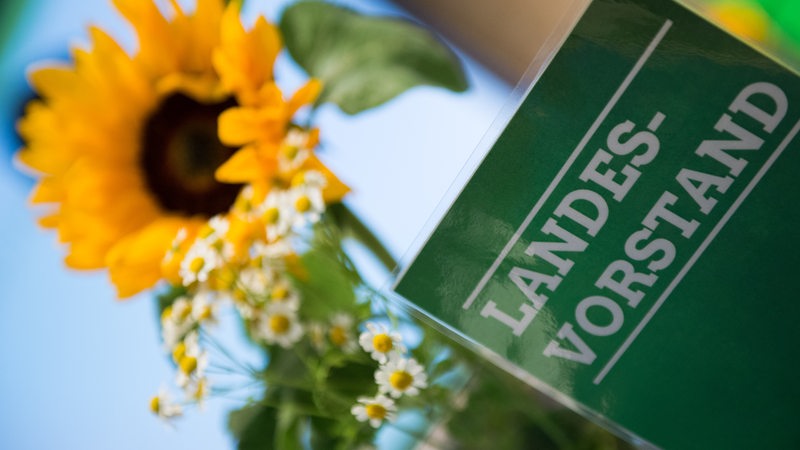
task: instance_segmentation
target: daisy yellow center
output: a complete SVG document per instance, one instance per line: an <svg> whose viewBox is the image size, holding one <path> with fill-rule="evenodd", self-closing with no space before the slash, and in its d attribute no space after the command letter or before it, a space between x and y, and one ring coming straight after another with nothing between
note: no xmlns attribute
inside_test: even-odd
<svg viewBox="0 0 800 450"><path fill-rule="evenodd" d="M233 296L235 300L240 301L245 301L247 298L247 293L243 289L237 288L233 290Z"/></svg>
<svg viewBox="0 0 800 450"><path fill-rule="evenodd" d="M171 306L167 306L162 312L161 317L162 322L164 322L172 318L172 308Z"/></svg>
<svg viewBox="0 0 800 450"><path fill-rule="evenodd" d="M192 396L194 400L201 400L206 394L207 386L206 379L202 379L198 381L197 386Z"/></svg>
<svg viewBox="0 0 800 450"><path fill-rule="evenodd" d="M287 299L289 295L289 293L288 289L284 286L277 286L272 290L271 295L271 297L275 300L282 301Z"/></svg>
<svg viewBox="0 0 800 450"><path fill-rule="evenodd" d="M216 289L222 291L229 291L233 290L236 282L236 272L232 268L228 267L219 268L211 279L211 281Z"/></svg>
<svg viewBox="0 0 800 450"><path fill-rule="evenodd" d="M291 145L287 145L283 147L283 152L282 152L284 157L289 160L294 160L297 156L299 154L299 150L300 150L297 146Z"/></svg>
<svg viewBox="0 0 800 450"><path fill-rule="evenodd" d="M330 331L330 336L331 342L335 345L340 347L347 343L347 331L343 327L337 326L333 326Z"/></svg>
<svg viewBox="0 0 800 450"><path fill-rule="evenodd" d="M198 320L203 321L210 319L212 316L212 310L211 306L205 305L207 306L203 306L198 315Z"/></svg>
<svg viewBox="0 0 800 450"><path fill-rule="evenodd" d="M277 223L280 216L279 209L276 207L269 207L264 213L263 217L265 222L270 225L273 225Z"/></svg>
<svg viewBox="0 0 800 450"><path fill-rule="evenodd" d="M295 201L295 208L297 211L302 213L307 212L311 209L311 201L307 196L303 195L298 197Z"/></svg>
<svg viewBox="0 0 800 450"><path fill-rule="evenodd" d="M179 365L180 369L184 374L188 375L194 372L197 368L198 362L195 357L187 356L183 356L180 361Z"/></svg>
<svg viewBox="0 0 800 450"><path fill-rule="evenodd" d="M292 187L296 187L304 184L306 180L306 177L304 172L299 172L293 176L290 183Z"/></svg>
<svg viewBox="0 0 800 450"><path fill-rule="evenodd" d="M158 414L160 411L160 398L157 396L155 396L151 398L149 406L150 410L155 414Z"/></svg>
<svg viewBox="0 0 800 450"><path fill-rule="evenodd" d="M373 346L375 350L381 353L386 353L393 349L393 341L388 335L384 334L378 334L373 337Z"/></svg>
<svg viewBox="0 0 800 450"><path fill-rule="evenodd" d="M212 104L202 103L182 94L174 94L165 98L145 123L141 136L141 164L148 188L163 209L187 216L200 215L209 216L229 210L242 186L217 182L214 177L215 170L237 150L223 145L217 137L217 117L225 110L237 104L232 99Z"/></svg>
<svg viewBox="0 0 800 450"><path fill-rule="evenodd" d="M214 228L207 223L201 227L201 228L198 233L198 238L202 239L206 239L214 233Z"/></svg>
<svg viewBox="0 0 800 450"><path fill-rule="evenodd" d="M413 377L408 373L404 371L395 371L390 375L389 380L390 385L394 388L398 390L403 391L409 388L413 382Z"/></svg>
<svg viewBox="0 0 800 450"><path fill-rule="evenodd" d="M277 314L270 317L269 322L269 326L272 331L277 334L285 334L288 330L290 326L290 322L289 318L281 314Z"/></svg>
<svg viewBox="0 0 800 450"><path fill-rule="evenodd" d="M241 197L236 200L235 207L242 211L242 212L247 213L251 212L254 208L253 202L248 198L243 198Z"/></svg>
<svg viewBox="0 0 800 450"><path fill-rule="evenodd" d="M204 259L201 257L197 257L190 261L189 268L191 272L195 273L199 273L202 269L205 263Z"/></svg>
<svg viewBox="0 0 800 450"><path fill-rule="evenodd" d="M365 411L367 416L371 419L383 420L386 416L387 411L386 408L381 405L372 403L365 406Z"/></svg>
<svg viewBox="0 0 800 450"><path fill-rule="evenodd" d="M178 313L178 317L180 321L184 321L189 318L191 314L191 309L188 305L181 308Z"/></svg>
<svg viewBox="0 0 800 450"><path fill-rule="evenodd" d="M179 363L186 354L186 346L184 342L179 342L174 348L172 354L173 360Z"/></svg>
<svg viewBox="0 0 800 450"><path fill-rule="evenodd" d="M254 258L251 259L248 264L249 267L260 268L263 266L263 255L259 255Z"/></svg>

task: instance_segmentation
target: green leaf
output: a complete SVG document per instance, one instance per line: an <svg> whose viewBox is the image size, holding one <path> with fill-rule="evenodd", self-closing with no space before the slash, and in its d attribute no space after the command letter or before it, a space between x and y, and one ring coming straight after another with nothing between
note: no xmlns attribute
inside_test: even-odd
<svg viewBox="0 0 800 450"><path fill-rule="evenodd" d="M371 395L375 391L374 374L376 367L371 361L367 363L352 361L348 364L337 367L331 367L328 371L325 381L314 393L314 401L316 406L327 414L348 416L350 409L356 402L359 396Z"/></svg>
<svg viewBox="0 0 800 450"><path fill-rule="evenodd" d="M288 450L303 450L301 428L301 424L303 417L294 410L291 403L289 403L278 411L277 434L275 444L275 449Z"/></svg>
<svg viewBox="0 0 800 450"><path fill-rule="evenodd" d="M320 79L324 84L324 89L317 103L331 102L337 104L345 113L354 114L384 103L412 87L423 85L437 86L460 92L468 88L466 79L456 55L430 32L410 22L398 19L362 16L350 10L323 2L310 1L294 4L285 10L279 24L287 49L296 62L311 76Z"/></svg>
<svg viewBox="0 0 800 450"><path fill-rule="evenodd" d="M311 448L315 450L324 450L336 448L338 442L337 435L342 432L341 425L339 421L316 418L312 418L310 421L310 427L309 431Z"/></svg>
<svg viewBox="0 0 800 450"><path fill-rule="evenodd" d="M274 448L277 421L277 417L275 409L256 403L230 413L228 417L228 427L237 443L237 450L269 450Z"/></svg>
<svg viewBox="0 0 800 450"><path fill-rule="evenodd" d="M335 313L343 311L352 311L356 306L355 286L350 274L341 261L325 249L313 248L301 256L301 262L307 273L307 277L303 279L298 279L296 285L300 292L302 300L302 310L304 315L311 320L328 321Z"/></svg>

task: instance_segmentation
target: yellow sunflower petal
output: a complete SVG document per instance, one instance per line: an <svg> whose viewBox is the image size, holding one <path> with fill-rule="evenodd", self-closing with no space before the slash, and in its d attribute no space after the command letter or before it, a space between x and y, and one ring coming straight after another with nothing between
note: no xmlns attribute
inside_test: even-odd
<svg viewBox="0 0 800 450"><path fill-rule="evenodd" d="M155 221L141 230L128 236L113 247L109 252L105 261L109 269L109 273L112 281L117 288L119 298L126 298L152 286L162 278L161 263L167 250L185 221L179 218L172 218L164 217Z"/></svg>
<svg viewBox="0 0 800 450"><path fill-rule="evenodd" d="M230 224L228 232L226 235L226 241L232 245L233 249L234 258L239 259L245 257L250 247L255 240L266 240L266 226L258 220L244 219L234 215L230 220Z"/></svg>
<svg viewBox="0 0 800 450"><path fill-rule="evenodd" d="M230 146L239 146L259 141L263 142L278 141L282 138L286 125L282 111L272 108L256 108L234 107L226 110L218 117L218 133L220 141Z"/></svg>
<svg viewBox="0 0 800 450"><path fill-rule="evenodd" d="M228 92L221 86L216 78L212 75L200 74L202 75L179 73L176 72L163 77L157 82L156 89L159 94L164 95L176 92L180 92L193 98L197 99L201 99L209 103L215 103L223 101L228 95Z"/></svg>
<svg viewBox="0 0 800 450"><path fill-rule="evenodd" d="M207 72L213 71L213 65L211 57L215 48L220 44L220 32L223 13L225 8L223 2L219 0L198 0L195 12L192 18L192 33L191 48L193 52L191 58L194 64L197 68Z"/></svg>
<svg viewBox="0 0 800 450"><path fill-rule="evenodd" d="M83 160L76 164L67 172L57 178L62 188L64 197L59 206L59 215L57 224L59 240L70 245L70 255L67 259L68 266L83 269L99 268L104 266L108 250L124 237L137 230L159 216L158 208L146 192L139 186L138 174L117 170L92 161Z"/></svg>
<svg viewBox="0 0 800 450"><path fill-rule="evenodd" d="M287 114L291 116L304 105L314 102L318 98L322 88L322 82L316 79L311 79L302 87L296 91L292 97L287 103Z"/></svg>
<svg viewBox="0 0 800 450"><path fill-rule="evenodd" d="M48 215L40 217L37 222L41 227L46 228L54 228L58 227L59 223L60 215L59 213L53 213Z"/></svg>
<svg viewBox="0 0 800 450"><path fill-rule="evenodd" d="M48 203L64 201L66 197L65 188L58 178L50 177L41 180L39 184L34 189L30 199L31 203Z"/></svg>
<svg viewBox="0 0 800 450"><path fill-rule="evenodd" d="M136 57L152 74L162 74L175 71L178 67L178 60L174 46L176 42L173 38L171 29L167 20L161 13L155 3L150 0L112 0L117 9L136 30L139 43L139 50Z"/></svg>
<svg viewBox="0 0 800 450"><path fill-rule="evenodd" d="M72 162L72 158L68 151L56 152L50 151L58 147L45 145L38 139L30 139L27 147L23 148L15 155L20 164L43 174L51 174L60 173L67 170ZM51 129L36 126L28 127L30 122L24 123L20 121L20 135L24 137L30 133L29 129L42 129L43 132L50 132Z"/></svg>
<svg viewBox="0 0 800 450"><path fill-rule="evenodd" d="M241 104L248 105L252 104L253 95L266 83L273 79L273 65L282 45L279 32L276 27L260 17L250 31L245 30L239 18L240 2L231 2L223 14L221 26L221 45L214 50L212 62L224 86L231 91L236 92Z"/></svg>
<svg viewBox="0 0 800 450"><path fill-rule="evenodd" d="M189 15L183 11L178 1L169 0L176 15L170 22L178 65L182 72L196 75L200 78L213 78L218 82L213 67L210 55L220 42L220 27L224 6L220 0L199 0L193 14Z"/></svg>
<svg viewBox="0 0 800 450"><path fill-rule="evenodd" d="M45 98L55 97L64 94L68 94L75 91L80 81L75 71L68 67L50 66L34 70L28 73L28 80L35 91Z"/></svg>
<svg viewBox="0 0 800 450"><path fill-rule="evenodd" d="M218 133L220 141L227 145L236 146L250 143L256 140L259 134L257 129L259 121L257 111L251 108L229 108L220 115L218 119Z"/></svg>
<svg viewBox="0 0 800 450"><path fill-rule="evenodd" d="M104 268L104 259L107 249L105 245L93 242L84 242L82 246L77 243L73 243L70 247L69 253L65 258L64 262L69 268L81 270L90 270Z"/></svg>
<svg viewBox="0 0 800 450"><path fill-rule="evenodd" d="M282 43L280 33L276 26L266 21L263 16L259 16L253 28L249 33L250 43L249 55L253 61L251 76L251 80L254 86L259 86L268 81L273 79L273 69L274 63L282 47Z"/></svg>
<svg viewBox="0 0 800 450"><path fill-rule="evenodd" d="M327 204L337 202L344 198L345 195L350 192L350 188L346 185L329 169L317 158L314 156L310 156L304 164L304 168L308 170L314 170L318 171L324 175L327 181L327 184L323 190L323 198Z"/></svg>
<svg viewBox="0 0 800 450"><path fill-rule="evenodd" d="M277 168L277 160L273 158L264 157L256 146L250 146L244 147L238 151L221 166L215 171L215 177L218 181L226 183L241 183L259 180L267 180L271 179Z"/></svg>

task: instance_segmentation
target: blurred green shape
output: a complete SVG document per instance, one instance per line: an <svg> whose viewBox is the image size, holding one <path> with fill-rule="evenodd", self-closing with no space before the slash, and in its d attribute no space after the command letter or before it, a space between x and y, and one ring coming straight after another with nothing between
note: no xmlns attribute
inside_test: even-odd
<svg viewBox="0 0 800 450"><path fill-rule="evenodd" d="M434 34L408 21L387 17L363 16L349 9L319 1L304 1L293 4L284 10L279 25L289 54L309 75L322 81L324 89L316 105L328 102L336 104L346 113L351 115L381 105L413 87L425 85L441 87L457 92L466 90L468 85L458 57Z"/></svg>
<svg viewBox="0 0 800 450"><path fill-rule="evenodd" d="M4 0L0 2L0 59L4 54L7 46L16 28L18 21L18 19L24 9L26 2L21 0ZM31 2L27 2L30 6Z"/></svg>
<svg viewBox="0 0 800 450"><path fill-rule="evenodd" d="M756 0L772 18L772 19L793 42L796 45L800 45L800 1L794 0Z"/></svg>

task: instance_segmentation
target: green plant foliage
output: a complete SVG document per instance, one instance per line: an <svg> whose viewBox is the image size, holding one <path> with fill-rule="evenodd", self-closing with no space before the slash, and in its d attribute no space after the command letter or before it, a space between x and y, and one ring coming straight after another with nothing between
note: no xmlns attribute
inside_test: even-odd
<svg viewBox="0 0 800 450"><path fill-rule="evenodd" d="M355 286L351 275L339 260L333 250L322 245L315 244L315 246L301 257L301 263L306 272L303 279L298 281L296 285L304 300L304 306L303 311L309 319L325 321L338 312L351 310L356 303Z"/></svg>
<svg viewBox="0 0 800 450"><path fill-rule="evenodd" d="M460 92L467 88L467 82L457 57L438 39L431 33L410 22L396 19L362 16L345 8L322 2L309 1L292 5L284 11L280 24L286 47L293 58L310 76L320 79L324 84L324 90L317 103L331 102L339 106L345 113L354 114L383 104L410 88L422 85L437 86Z"/></svg>
<svg viewBox="0 0 800 450"><path fill-rule="evenodd" d="M228 415L228 427L232 435L237 442L237 450L269 450L274 448L277 419L277 415L275 409L259 404L253 404L232 412Z"/></svg>
<svg viewBox="0 0 800 450"><path fill-rule="evenodd" d="M634 450L631 446L615 436L574 413L548 400L515 378L487 365L477 365L473 364L473 379L467 390L467 402L463 410L454 413L447 424L447 429L463 450L481 450L486 448L560 450ZM503 430L503 433L486 433L485 430Z"/></svg>

